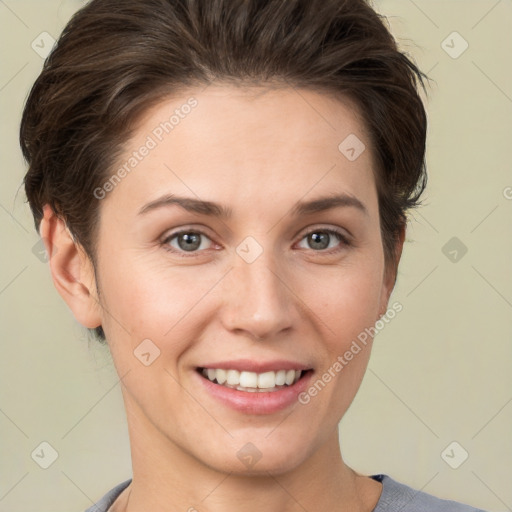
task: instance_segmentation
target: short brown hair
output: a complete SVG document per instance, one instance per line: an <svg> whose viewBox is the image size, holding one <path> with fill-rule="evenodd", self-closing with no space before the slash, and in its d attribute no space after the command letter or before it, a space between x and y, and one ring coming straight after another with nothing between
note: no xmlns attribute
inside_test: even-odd
<svg viewBox="0 0 512 512"><path fill-rule="evenodd" d="M73 235L95 263L95 231L99 215L99 201L92 192L107 178L141 114L165 97L188 87L220 81L243 85L279 83L286 86L325 91L352 99L358 107L368 130L374 158L382 237L386 266L393 264L398 234L407 221L406 211L420 204L419 199L426 185L425 152L427 120L418 85L425 90L424 75L407 55L400 51L383 18L364 0L122 0L92 0L69 21L31 90L24 109L20 131L20 143L29 167L24 181L26 193L38 231L44 205L49 204L65 221Z"/></svg>

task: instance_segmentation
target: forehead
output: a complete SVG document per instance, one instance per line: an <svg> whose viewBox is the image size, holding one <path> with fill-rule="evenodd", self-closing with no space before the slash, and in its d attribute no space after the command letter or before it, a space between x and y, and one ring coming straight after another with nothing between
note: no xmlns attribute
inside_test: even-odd
<svg viewBox="0 0 512 512"><path fill-rule="evenodd" d="M239 87L213 84L203 89L190 89L161 102L149 110L139 122L135 133L125 146L125 151L110 174L124 168L123 177L110 194L108 202L123 202L131 211L138 210L141 204L154 199L165 192L229 202L235 207L267 200L290 202L316 192L344 192L371 200L375 195L372 158L366 129L356 106L348 99L340 100L323 93L288 87L273 89L261 87Z"/></svg>

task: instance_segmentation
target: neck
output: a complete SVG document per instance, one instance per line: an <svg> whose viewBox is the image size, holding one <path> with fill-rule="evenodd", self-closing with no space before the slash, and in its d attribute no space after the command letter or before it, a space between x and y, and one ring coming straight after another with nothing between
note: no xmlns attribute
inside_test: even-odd
<svg viewBox="0 0 512 512"><path fill-rule="evenodd" d="M180 510L192 512L203 510L210 512L248 512L260 508L270 512L302 512L306 510L322 510L326 512L370 512L374 510L383 486L376 481L356 473L344 463L341 455L337 428L328 437L309 457L290 470L253 472L249 474L241 472L224 472L207 465L167 438L139 415L130 414L131 407L127 407L133 472L132 482L110 510L114 512L134 512L142 510L153 510L161 512Z"/></svg>

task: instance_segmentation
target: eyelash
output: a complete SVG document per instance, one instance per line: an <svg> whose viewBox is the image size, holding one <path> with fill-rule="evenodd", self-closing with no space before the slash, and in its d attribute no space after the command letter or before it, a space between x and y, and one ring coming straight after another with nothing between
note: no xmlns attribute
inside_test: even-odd
<svg viewBox="0 0 512 512"><path fill-rule="evenodd" d="M341 247L339 247L333 250L333 249L314 251L312 252L318 252L322 254L333 254L341 251L343 247L348 247L352 246L351 240L340 230L333 228L314 228L304 233L300 240L302 241L305 238L310 234L319 232L322 233L327 233L331 235L335 235L341 243Z"/></svg>
<svg viewBox="0 0 512 512"><path fill-rule="evenodd" d="M311 249L314 252L324 255L331 255L340 252L344 248L351 247L353 244L349 238L340 230L333 228L320 228L316 227L304 233L300 240L301 241L309 235L316 232L326 233L336 236L341 243L340 247L334 249L325 249L316 251ZM178 231L167 236L162 240L161 244L164 249L165 250L184 258L197 256L201 251L192 251L188 253L185 251L173 249L169 246L169 242L173 239L183 234L199 234L211 240L209 236L205 232L200 229L195 228L193 229L186 229Z"/></svg>

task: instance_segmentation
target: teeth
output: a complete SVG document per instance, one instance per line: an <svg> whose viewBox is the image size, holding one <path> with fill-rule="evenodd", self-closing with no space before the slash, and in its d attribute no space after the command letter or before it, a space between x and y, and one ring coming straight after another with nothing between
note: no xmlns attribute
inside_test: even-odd
<svg viewBox="0 0 512 512"><path fill-rule="evenodd" d="M239 380L238 384L243 387L257 388L259 379L263 374L259 376L255 373L251 372L243 371L239 373ZM236 385L238 383L234 382L232 383ZM267 386L259 386L262 387L269 387Z"/></svg>
<svg viewBox="0 0 512 512"><path fill-rule="evenodd" d="M272 388L276 386L276 372L272 371L267 372L263 373L257 375L257 386L253 385L252 387L265 388L263 389ZM244 385L241 380L240 385ZM252 375L256 376L254 372ZM293 370L294 375L295 377L295 373ZM242 374L244 373L246 372L242 372ZM255 383L256 385L256 378Z"/></svg>
<svg viewBox="0 0 512 512"><path fill-rule="evenodd" d="M281 370L276 373L275 382L276 385L284 385L286 381L286 377L287 371L285 370Z"/></svg>
<svg viewBox="0 0 512 512"><path fill-rule="evenodd" d="M298 381L302 374L302 370L280 370L276 372L271 371L260 373L245 371L240 372L233 369L210 369L202 369L202 374L211 381L229 387L244 391L255 392L260 390L271 391L275 391L283 387L291 385Z"/></svg>
<svg viewBox="0 0 512 512"><path fill-rule="evenodd" d="M214 372L213 374L213 378L209 380L211 380L216 379L219 384L224 384L227 380L227 373L226 371L222 369L217 369L219 370L209 370Z"/></svg>
<svg viewBox="0 0 512 512"><path fill-rule="evenodd" d="M293 383L295 379L295 371L293 370L289 370L288 372L287 370L285 381L286 384L289 385L293 384ZM300 377L300 374L299 375Z"/></svg>
<svg viewBox="0 0 512 512"><path fill-rule="evenodd" d="M239 385L240 383L240 374L238 371L234 370L227 370L227 384L232 385Z"/></svg>

